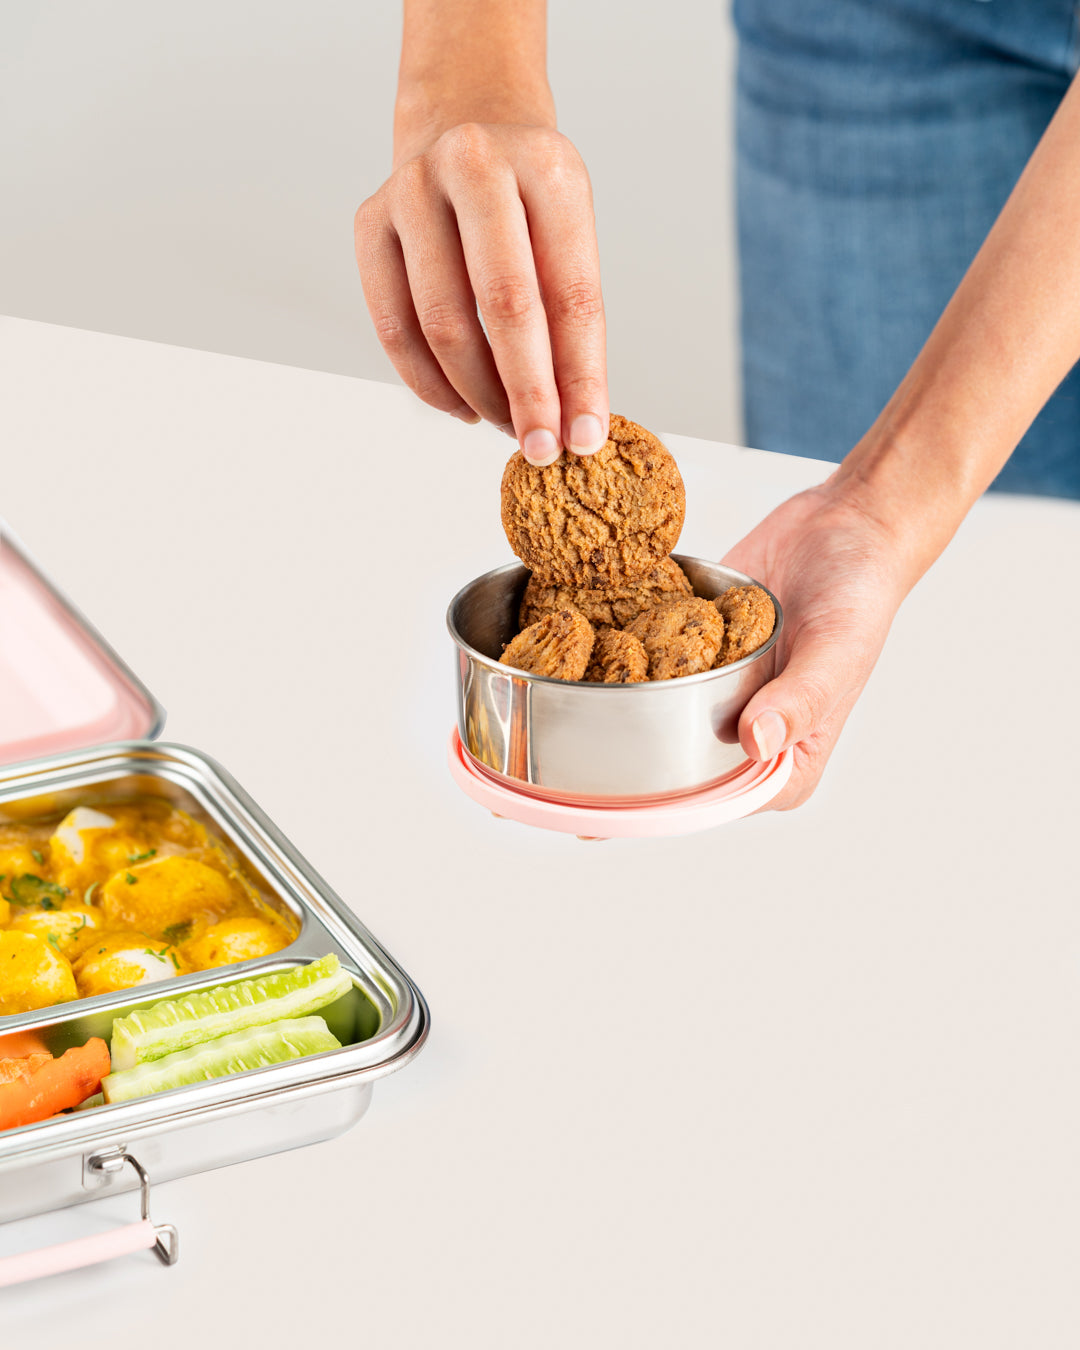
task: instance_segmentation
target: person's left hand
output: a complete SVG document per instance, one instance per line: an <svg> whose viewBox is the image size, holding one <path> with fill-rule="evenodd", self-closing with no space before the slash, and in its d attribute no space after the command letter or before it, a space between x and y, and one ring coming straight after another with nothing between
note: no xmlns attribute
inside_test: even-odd
<svg viewBox="0 0 1080 1350"><path fill-rule="evenodd" d="M883 527L855 505L832 480L785 501L726 555L722 562L754 577L776 594L784 611L784 628L776 648L776 676L753 696L739 719L740 743L751 758L762 762L793 746L794 764L791 779L768 809L790 809L803 803L814 791L845 721L876 663L894 616L911 584L900 548Z"/></svg>

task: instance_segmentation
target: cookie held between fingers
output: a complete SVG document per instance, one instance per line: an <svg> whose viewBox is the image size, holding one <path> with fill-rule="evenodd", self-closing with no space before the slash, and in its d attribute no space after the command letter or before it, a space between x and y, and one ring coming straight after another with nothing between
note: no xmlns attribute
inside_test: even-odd
<svg viewBox="0 0 1080 1350"><path fill-rule="evenodd" d="M567 607L545 616L519 633L505 648L499 662L530 673L568 681L580 681L584 676L593 646L595 634L587 619L577 610Z"/></svg>
<svg viewBox="0 0 1080 1350"><path fill-rule="evenodd" d="M608 683L629 683L644 682L648 680L648 655L641 641L630 634L610 627L606 627L598 632L584 679L589 682Z"/></svg>
<svg viewBox="0 0 1080 1350"><path fill-rule="evenodd" d="M672 558L664 558L638 581L607 587L593 587L583 588L561 585L534 574L527 584L520 608L519 623L523 629L544 614L568 605L580 610L593 625L605 625L621 630L642 612L673 596L693 594L692 586L679 565Z"/></svg>
<svg viewBox="0 0 1080 1350"><path fill-rule="evenodd" d="M608 440L596 454L584 458L566 454L542 469L528 463L518 450L505 465L501 489L502 522L511 548L530 570L551 582L579 587L621 585L642 578L672 551L680 534L685 513L685 493L675 460L654 435L627 419L611 415Z"/></svg>
<svg viewBox="0 0 1080 1350"><path fill-rule="evenodd" d="M717 668L730 664L751 654L764 644L772 634L775 623L775 610L772 600L762 588L756 586L730 587L713 602L724 620L724 636L715 664Z"/></svg>
<svg viewBox="0 0 1080 1350"><path fill-rule="evenodd" d="M664 680L700 673L711 669L722 644L724 632L724 622L714 603L695 597L669 600L640 615L624 630L641 641L648 655L650 680Z"/></svg>

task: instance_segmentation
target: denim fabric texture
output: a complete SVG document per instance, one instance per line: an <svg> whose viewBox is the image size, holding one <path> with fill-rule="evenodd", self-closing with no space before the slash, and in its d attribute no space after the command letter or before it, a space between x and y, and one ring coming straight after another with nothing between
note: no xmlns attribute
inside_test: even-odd
<svg viewBox="0 0 1080 1350"><path fill-rule="evenodd" d="M1076 4L1071 0L734 0L739 47L736 105L737 179L746 442L755 447L838 461L867 430L908 369L980 246L1072 79L1080 59ZM1080 365L1051 398L993 485L1001 490L1080 498Z"/></svg>

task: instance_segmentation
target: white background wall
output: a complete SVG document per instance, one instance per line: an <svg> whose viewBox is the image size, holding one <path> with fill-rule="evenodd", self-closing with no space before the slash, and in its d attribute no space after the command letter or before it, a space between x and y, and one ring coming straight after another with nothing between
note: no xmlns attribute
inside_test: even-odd
<svg viewBox="0 0 1080 1350"><path fill-rule="evenodd" d="M370 378L395 379L369 328L352 254L352 212L387 173L401 15L395 0L186 0L183 5L146 4L144 0L56 0L44 7L21 1L0 6L0 313ZM648 426L726 440L739 440L730 146L732 42L727 6L700 0L550 0L550 70L563 130L581 149L594 180L608 310L613 406Z"/></svg>

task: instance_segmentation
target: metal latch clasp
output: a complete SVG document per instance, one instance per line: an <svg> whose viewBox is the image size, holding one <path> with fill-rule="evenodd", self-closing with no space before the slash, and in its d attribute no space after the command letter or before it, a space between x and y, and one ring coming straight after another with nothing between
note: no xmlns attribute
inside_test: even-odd
<svg viewBox="0 0 1080 1350"><path fill-rule="evenodd" d="M86 1161L87 1170L104 1178L120 1172L126 1163L130 1164L140 1180L141 1217L144 1223L150 1223L154 1231L155 1241L152 1249L162 1263L168 1266L175 1264L179 1256L179 1240L176 1228L170 1224L153 1225L150 1216L149 1206L150 1194L150 1179L144 1167L125 1149L120 1147L90 1156Z"/></svg>

